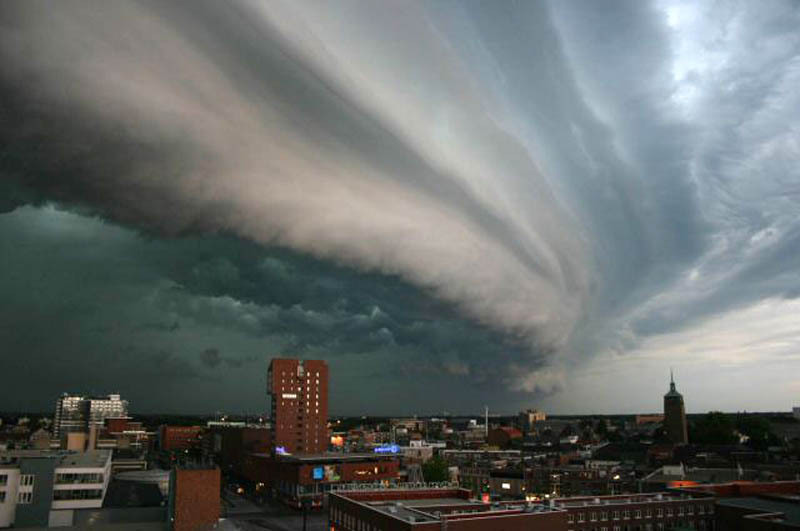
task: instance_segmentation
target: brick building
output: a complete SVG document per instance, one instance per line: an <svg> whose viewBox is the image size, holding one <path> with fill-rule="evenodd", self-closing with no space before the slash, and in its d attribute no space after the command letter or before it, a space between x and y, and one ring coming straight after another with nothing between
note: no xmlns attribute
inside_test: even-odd
<svg viewBox="0 0 800 531"><path fill-rule="evenodd" d="M326 362L320 360L276 359L270 361L267 378L267 388L271 401L271 418L273 427L275 448L280 452L303 454L321 453L327 450L330 439L327 426L328 414L328 367Z"/></svg>
<svg viewBox="0 0 800 531"><path fill-rule="evenodd" d="M206 453L212 455L225 474L232 473L239 476L243 475L242 468L246 455L253 453L262 454L271 452L273 447L272 430L263 425L253 426L212 426L206 434Z"/></svg>
<svg viewBox="0 0 800 531"><path fill-rule="evenodd" d="M331 489L332 485L355 483L374 483L393 484L397 481L399 473L399 459L393 455L351 453L347 454L292 455L250 454L245 456L242 474L256 491L279 499L291 506L299 508L304 499L310 501L313 507L321 507L324 495Z"/></svg>
<svg viewBox="0 0 800 531"><path fill-rule="evenodd" d="M380 530L385 531L439 531L443 529L450 531L528 531L534 529L538 531L563 531L567 529L566 518L568 512L543 505L527 504L523 502L486 504L472 499L468 490L451 488L440 489L355 491L330 493L328 516L330 531Z"/></svg>
<svg viewBox="0 0 800 531"><path fill-rule="evenodd" d="M202 426L176 426L162 425L159 429L159 444L162 451L169 451L184 450L199 446L202 441L201 436L205 428Z"/></svg>
<svg viewBox="0 0 800 531"><path fill-rule="evenodd" d="M673 444L688 444L688 429L683 396L676 390L676 386L671 374L670 389L664 396L664 429L667 437Z"/></svg>
<svg viewBox="0 0 800 531"><path fill-rule="evenodd" d="M683 487L678 491L693 493L699 492L715 496L716 514L716 529L728 531L778 531L794 529L800 529L800 481L757 482L747 481L737 481L728 483Z"/></svg>
<svg viewBox="0 0 800 531"><path fill-rule="evenodd" d="M679 528L689 528L701 530L714 530L714 496L703 493L646 493L617 496L560 498L553 500L552 505L567 512L567 531L661 531Z"/></svg>
<svg viewBox="0 0 800 531"><path fill-rule="evenodd" d="M170 529L174 531L200 531L216 527L220 517L220 482L221 476L219 468L178 468L172 470L170 481L168 510Z"/></svg>
<svg viewBox="0 0 800 531"><path fill-rule="evenodd" d="M504 449L508 449L511 445L512 441L521 441L523 437L522 432L516 428L503 426L489 431L487 441L488 445Z"/></svg>

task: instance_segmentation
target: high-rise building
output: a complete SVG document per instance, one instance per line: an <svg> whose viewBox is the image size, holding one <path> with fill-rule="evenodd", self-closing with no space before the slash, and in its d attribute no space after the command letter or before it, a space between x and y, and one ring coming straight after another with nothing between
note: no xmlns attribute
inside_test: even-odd
<svg viewBox="0 0 800 531"><path fill-rule="evenodd" d="M71 432L88 432L91 424L101 428L106 418L127 417L128 411L128 401L122 400L120 394L111 394L105 397L94 397L64 393L57 400L55 412L53 432L56 440Z"/></svg>
<svg viewBox="0 0 800 531"><path fill-rule="evenodd" d="M664 422L665 434L670 441L675 444L688 444L688 437L687 422L683 397L676 389L673 375L671 374L670 389L664 396Z"/></svg>
<svg viewBox="0 0 800 531"><path fill-rule="evenodd" d="M276 358L270 361L267 378L267 391L271 399L271 416L274 435L273 442L276 451L294 454L306 454L321 453L327 450L329 441L327 425L328 413L328 367L326 362L321 360L280 359Z"/></svg>

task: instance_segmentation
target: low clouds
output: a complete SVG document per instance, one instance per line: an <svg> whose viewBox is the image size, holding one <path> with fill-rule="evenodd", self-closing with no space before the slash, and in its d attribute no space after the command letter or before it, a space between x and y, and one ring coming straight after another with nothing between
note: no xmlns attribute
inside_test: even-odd
<svg viewBox="0 0 800 531"><path fill-rule="evenodd" d="M26 0L0 6L0 211L7 224L52 250L87 230L101 245L60 257L72 272L43 268L58 295L41 293L21 264L38 260L32 254L4 259L3 268L29 290L12 299L33 322L69 313L58 332L69 337L72 326L128 335L181 360L190 375L242 370L266 351L330 357L364 375L379 367L426 380L467 381L478 389L503 389L494 400L525 401L530 394L566 404L570 381L585 381L585 367L604 357L652 355L651 369L660 370L669 349L647 347L655 341L730 321L714 321L763 302L796 298L800 284L798 93L800 78L800 12L794 2L771 2L768 7L727 2L522 3L336 4L198 2L190 12L177 4L41 2ZM87 294L73 295L64 281L80 278L81 263L94 272L99 254L113 267ZM43 347L34 334L8 333L19 352ZM54 201L74 214L26 208ZM149 245L121 226L147 236Z"/></svg>

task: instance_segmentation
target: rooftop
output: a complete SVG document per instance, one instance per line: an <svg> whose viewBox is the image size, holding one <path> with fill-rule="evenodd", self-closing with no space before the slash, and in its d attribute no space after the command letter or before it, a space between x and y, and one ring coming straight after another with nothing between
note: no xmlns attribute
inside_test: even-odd
<svg viewBox="0 0 800 531"><path fill-rule="evenodd" d="M613 496L559 498L554 500L555 506L561 508L591 506L621 505L645 503L679 501L692 499L696 497L685 493L664 492L662 493L645 493L629 495Z"/></svg>
<svg viewBox="0 0 800 531"><path fill-rule="evenodd" d="M783 514L783 521L789 524L800 525L800 497L796 496L766 496L762 497L751 497L721 498L717 500L717 504L723 506L741 507L751 509L763 513L779 513Z"/></svg>
<svg viewBox="0 0 800 531"><path fill-rule="evenodd" d="M332 463L347 462L353 462L379 460L383 460L397 457L396 454L364 453L324 453L320 454L307 454L301 455L289 454L277 455L278 460L287 462L308 463L323 463L328 462ZM271 458L273 454L265 453L255 453L250 455L267 458Z"/></svg>
<svg viewBox="0 0 800 531"><path fill-rule="evenodd" d="M0 452L0 466L16 466L20 459L53 459L58 460L56 467L61 468L103 468L110 460L111 454L111 450L92 450L84 452L79 452L59 450L55 451L47 450L30 450L9 450Z"/></svg>
<svg viewBox="0 0 800 531"><path fill-rule="evenodd" d="M434 489L422 490L376 490L356 492L332 493L331 496L338 496L360 504L367 508L391 517L414 523L437 522L466 518L485 519L503 516L519 516L540 513L561 512L561 509L549 507L545 505L522 502L503 502L490 504L469 498L469 492L463 489L453 488L438 491Z"/></svg>

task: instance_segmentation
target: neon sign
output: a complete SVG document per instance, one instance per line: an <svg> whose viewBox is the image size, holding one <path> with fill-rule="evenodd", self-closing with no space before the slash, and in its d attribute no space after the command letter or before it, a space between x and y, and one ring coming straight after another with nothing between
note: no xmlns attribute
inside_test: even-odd
<svg viewBox="0 0 800 531"><path fill-rule="evenodd" d="M381 446L374 448L374 453L390 453L395 454L399 452L399 446L395 444L387 445Z"/></svg>

